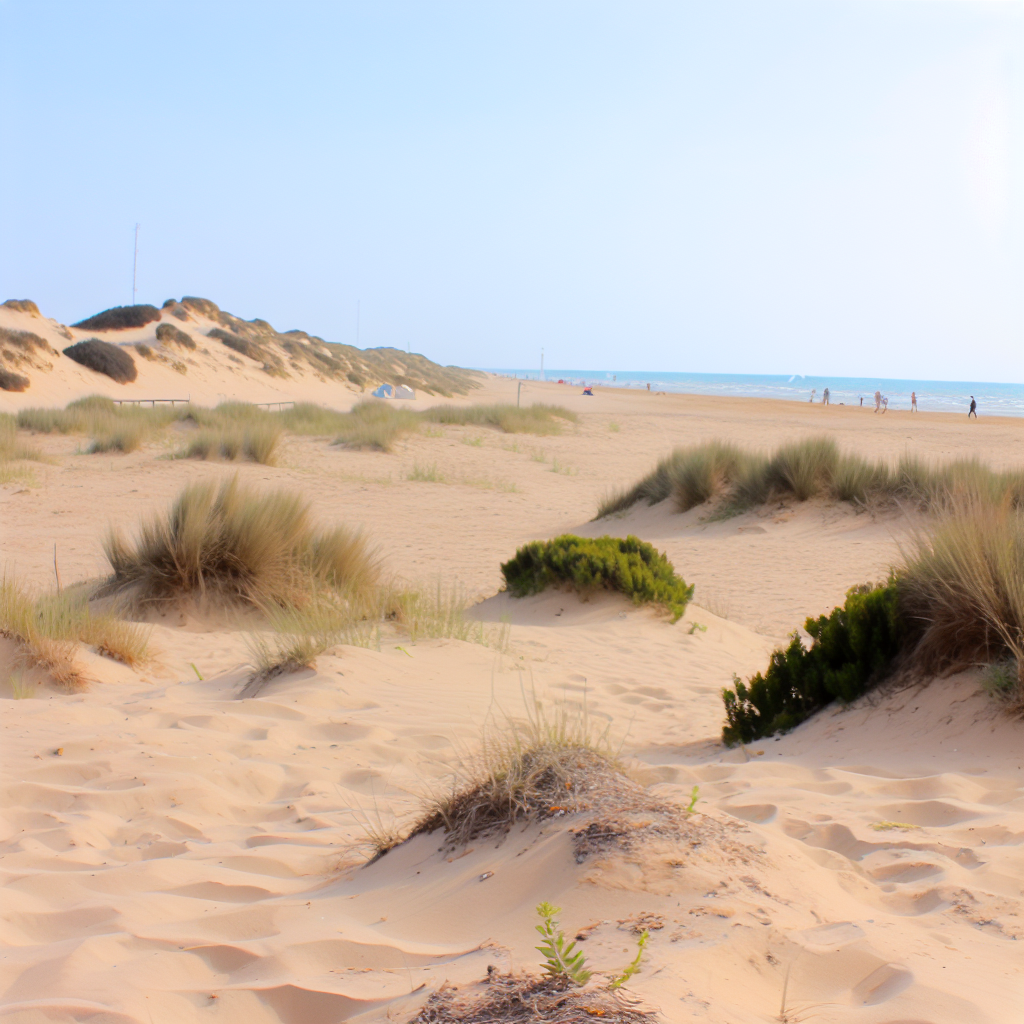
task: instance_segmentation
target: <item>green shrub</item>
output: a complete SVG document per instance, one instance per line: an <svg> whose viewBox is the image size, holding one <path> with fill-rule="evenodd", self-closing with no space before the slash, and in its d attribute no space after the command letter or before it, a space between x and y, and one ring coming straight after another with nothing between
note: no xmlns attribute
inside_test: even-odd
<svg viewBox="0 0 1024 1024"><path fill-rule="evenodd" d="M71 326L85 330L105 331L110 330L121 330L142 327L149 323L161 319L161 313L157 308L151 305L116 306L77 323Z"/></svg>
<svg viewBox="0 0 1024 1024"><path fill-rule="evenodd" d="M532 542L520 548L513 559L500 567L508 589L516 598L538 593L551 586L567 585L584 596L600 589L616 590L630 597L635 604L650 603L660 604L671 611L673 623L682 616L694 590L676 575L671 562L651 545L632 536L623 539L606 536L594 539L564 535L547 542Z"/></svg>
<svg viewBox="0 0 1024 1024"><path fill-rule="evenodd" d="M219 340L230 349L249 358L259 362L263 361L264 355L262 348L248 339L239 336L231 332L218 328L213 328L206 335Z"/></svg>
<svg viewBox="0 0 1024 1024"><path fill-rule="evenodd" d="M30 386L30 378L9 371L0 367L0 390L12 392L23 392Z"/></svg>
<svg viewBox="0 0 1024 1024"><path fill-rule="evenodd" d="M42 337L31 332L16 330L0 327L0 344L9 345L28 353L37 350L45 354L56 354Z"/></svg>
<svg viewBox="0 0 1024 1024"><path fill-rule="evenodd" d="M160 323L156 329L156 340L162 344L173 344L188 350L196 350L196 342L189 334L168 323Z"/></svg>
<svg viewBox="0 0 1024 1024"><path fill-rule="evenodd" d="M137 370L131 355L120 347L98 339L89 339L64 348L64 354L76 362L90 369L105 374L120 384L136 381Z"/></svg>
<svg viewBox="0 0 1024 1024"><path fill-rule="evenodd" d="M907 633L899 608L897 581L892 580L880 587L860 586L848 591L845 604L826 616L806 619L805 627L813 642L808 650L795 632L787 649L773 651L765 674L758 673L746 683L734 677L734 687L722 690L727 716L722 738L726 744L745 743L790 729L835 699L848 703L865 693L889 668L904 644Z"/></svg>

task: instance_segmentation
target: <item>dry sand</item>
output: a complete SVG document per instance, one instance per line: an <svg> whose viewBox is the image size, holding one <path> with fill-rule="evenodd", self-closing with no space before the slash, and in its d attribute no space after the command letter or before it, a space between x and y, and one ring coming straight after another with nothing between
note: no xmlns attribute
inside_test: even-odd
<svg viewBox="0 0 1024 1024"><path fill-rule="evenodd" d="M322 439L287 438L280 467L241 466L244 479L303 490L324 519L365 525L395 572L415 583L460 583L482 621L512 620L508 654L475 643L384 637L379 650L339 646L312 670L272 682L257 700L234 700L246 670L243 634L214 621L156 626L157 661L140 673L84 652L90 692L13 701L0 683L4 774L0 874L4 885L0 1017L13 1022L296 1024L406 1020L442 982L473 983L489 966L537 967L534 906L544 899L562 906L566 930L595 925L583 947L600 970L630 959L630 920L655 915L648 962L629 990L672 1021L759 1022L781 1019L866 1024L1009 1024L1022 1018L1023 726L998 716L972 673L825 712L786 737L730 751L720 745L721 686L764 667L768 652L808 615L830 610L849 586L885 575L908 521L812 504L771 508L719 523L657 507L589 523L603 492L632 482L673 445L721 436L754 447L825 431L865 455L979 456L999 467L1018 463L1024 422L781 403L609 391L526 384L523 401L559 401L582 414L578 430L543 439L452 426L403 441L394 455L338 450ZM698 784L700 816L727 839L573 857L567 821L557 819L452 853L423 836L365 868L364 827L411 818L424 791L444 785L455 759L477 747L487 718L521 714L532 692L550 708L567 703L610 725L637 775L658 796L685 804ZM39 469L40 487L0 487L0 555L24 580L51 585L55 544L64 583L103 574L102 532L165 505L187 481L237 472L235 466L163 460L160 445L126 456L75 454L78 438L36 438L58 461ZM636 534L666 551L697 594L679 624L609 596L586 604L559 592L520 602L499 594L499 566L522 541L566 532ZM352 393L278 383L285 396L348 407ZM19 404L58 404L76 395L58 381L17 398ZM472 401L514 400L516 382L492 378ZM406 480L414 466L436 466L446 484ZM915 827L877 831L884 820Z"/></svg>

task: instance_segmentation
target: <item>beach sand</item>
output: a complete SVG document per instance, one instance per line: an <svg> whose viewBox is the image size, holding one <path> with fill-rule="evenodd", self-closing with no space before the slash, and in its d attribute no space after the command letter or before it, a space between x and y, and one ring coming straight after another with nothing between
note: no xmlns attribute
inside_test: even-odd
<svg viewBox="0 0 1024 1024"><path fill-rule="evenodd" d="M635 952L634 921L653 923L647 961L627 991L670 1021L757 1022L781 1019L864 1024L1011 1024L1022 1008L1024 726L999 715L972 672L825 711L787 736L732 750L720 745L722 687L765 667L768 654L808 617L830 610L854 584L883 579L915 517L812 503L773 506L715 523L699 508L679 516L665 504L592 523L601 496L634 481L675 445L722 437L755 448L825 432L864 456L978 457L998 468L1019 464L1024 421L787 403L599 389L592 399L565 385L524 383L522 402L558 402L581 414L578 428L543 438L448 426L403 440L392 455L331 448L326 439L285 437L279 467L166 460L172 439L128 455L76 455L80 437L34 437L56 462L37 468L38 484L0 487L0 555L10 571L37 587L53 586L55 553L64 584L104 575L103 532L165 507L187 482L236 474L255 485L301 490L323 520L364 526L392 571L410 584L460 586L486 631L511 621L508 651L469 642L383 636L379 649L338 646L312 669L271 682L257 699L234 699L246 672L244 633L226 618L169 620L154 626L155 662L137 672L85 650L88 692L14 700L0 682L4 805L0 858L5 897L0 968L0 1019L15 1022L295 1024L408 1020L440 984L478 982L489 967L538 970L534 907L544 899L561 906L566 932L594 925L582 947L598 970L621 968ZM698 840L595 853L577 863L564 817L449 852L436 835L420 837L367 866L366 831L409 821L502 715L522 716L535 698L549 709L567 705L608 726L633 774L657 796L686 805L696 784ZM524 541L565 533L637 535L665 551L696 594L680 623L610 595L587 603L556 591L518 602L500 593L500 567ZM277 381L254 400L305 399L347 409L359 396L335 386ZM70 368L68 382L35 382L17 404L61 404L83 392ZM516 400L517 382L493 377L461 403ZM413 468L430 466L447 482L407 480ZM0 679L9 678L12 644L0 640Z"/></svg>

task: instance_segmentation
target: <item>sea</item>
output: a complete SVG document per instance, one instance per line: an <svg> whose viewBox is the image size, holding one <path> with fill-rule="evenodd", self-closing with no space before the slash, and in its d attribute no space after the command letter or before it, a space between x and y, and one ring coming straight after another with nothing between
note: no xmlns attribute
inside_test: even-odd
<svg viewBox="0 0 1024 1024"><path fill-rule="evenodd" d="M824 389L829 387L831 404L859 405L861 398L865 407L873 407L875 390L888 398L888 409L910 409L911 392L916 392L919 411L967 413L972 396L976 399L978 415L1024 416L1024 384L962 381L941 381L787 375L767 375L616 371L567 369L544 369L543 380L552 381L563 380L576 386L595 385L647 390L680 393L767 398L780 400L821 402ZM528 380L541 379L537 369L487 369L492 373Z"/></svg>

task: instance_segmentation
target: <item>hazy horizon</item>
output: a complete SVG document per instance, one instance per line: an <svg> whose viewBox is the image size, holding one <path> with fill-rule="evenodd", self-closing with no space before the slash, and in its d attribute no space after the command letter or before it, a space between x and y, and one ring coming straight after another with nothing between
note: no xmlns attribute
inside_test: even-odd
<svg viewBox="0 0 1024 1024"><path fill-rule="evenodd" d="M698 4L524 3L180 3L56 5L0 0L0 31L12 41L0 71L0 110L18 154L0 167L4 244L0 249L0 298L30 298L48 315L69 323L131 300L133 232L140 222L137 302L201 295L237 315L363 347L394 345L455 365L537 365L542 346L549 366L645 365L667 372L1024 381L1024 226L1022 192L1024 5L978 0L792 0Z"/></svg>

